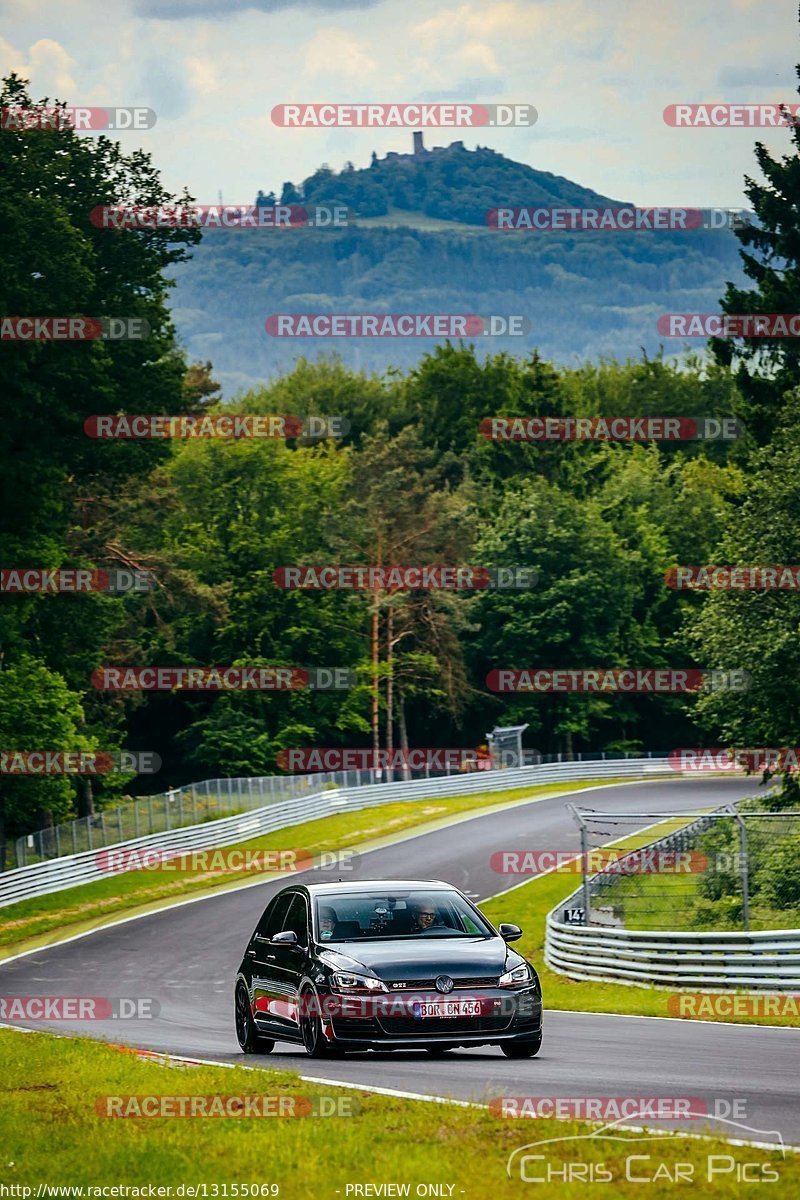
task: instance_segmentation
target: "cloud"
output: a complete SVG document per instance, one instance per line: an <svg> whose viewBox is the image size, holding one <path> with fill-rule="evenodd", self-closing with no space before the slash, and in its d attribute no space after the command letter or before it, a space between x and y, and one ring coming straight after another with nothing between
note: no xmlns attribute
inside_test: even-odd
<svg viewBox="0 0 800 1200"><path fill-rule="evenodd" d="M759 66L727 65L720 68L717 78L718 86L730 88L751 87L773 87L784 83L793 91L796 85L793 69L789 64L773 62Z"/></svg>
<svg viewBox="0 0 800 1200"><path fill-rule="evenodd" d="M303 68L305 74L317 78L330 75L337 79L344 77L360 80L376 71L377 62L365 52L363 45L354 37L337 29L319 29L305 48Z"/></svg>
<svg viewBox="0 0 800 1200"><path fill-rule="evenodd" d="M159 118L173 119L183 116L190 107L190 91L185 76L174 61L161 53L154 53L145 58L141 65L140 75L136 92L147 97L147 104L155 110Z"/></svg>
<svg viewBox="0 0 800 1200"><path fill-rule="evenodd" d="M437 103L450 101L473 102L486 101L487 97L504 94L504 84L496 78L488 76L463 79L447 88L423 92L413 96L412 100L416 103Z"/></svg>
<svg viewBox="0 0 800 1200"><path fill-rule="evenodd" d="M31 81L31 91L33 95L65 99L75 92L77 86L72 71L77 63L60 43L50 38L35 41L26 53L17 50L7 41L0 39L0 69L5 74L13 71Z"/></svg>
<svg viewBox="0 0 800 1200"><path fill-rule="evenodd" d="M135 11L139 16L169 20L210 17L224 17L236 12L254 11L265 13L277 12L291 8L306 8L319 9L329 12L343 12L347 10L371 8L383 0L136 0Z"/></svg>

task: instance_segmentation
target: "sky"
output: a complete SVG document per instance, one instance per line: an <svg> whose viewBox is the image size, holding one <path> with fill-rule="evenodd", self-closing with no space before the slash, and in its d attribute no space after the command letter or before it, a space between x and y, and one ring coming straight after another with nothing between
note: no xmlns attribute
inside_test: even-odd
<svg viewBox="0 0 800 1200"><path fill-rule="evenodd" d="M285 180L300 181L324 162L338 170L350 159L357 167L369 165L371 152L410 151L411 129L283 129L271 123L272 106L289 102L411 102L440 100L534 104L540 117L532 128L426 131L426 146L445 145L460 138L470 150L481 144L540 170L552 171L606 195L641 205L743 206L743 176L756 172L752 145L760 138L776 156L790 149L789 130L669 128L661 118L668 103L794 101L797 89L798 33L796 0L533 0L241 0L13 0L0 0L0 75L14 70L31 80L33 98L56 97L74 105L137 105L155 109L158 118L152 130L117 135L125 150L148 149L169 191L188 190L199 203L251 203L259 189L278 191Z"/></svg>

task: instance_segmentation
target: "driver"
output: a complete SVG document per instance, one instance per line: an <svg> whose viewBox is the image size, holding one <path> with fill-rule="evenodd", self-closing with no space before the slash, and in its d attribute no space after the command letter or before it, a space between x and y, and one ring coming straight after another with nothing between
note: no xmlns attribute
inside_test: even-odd
<svg viewBox="0 0 800 1200"><path fill-rule="evenodd" d="M322 941L330 940L338 920L335 910L329 906L320 907L319 914L320 937Z"/></svg>
<svg viewBox="0 0 800 1200"><path fill-rule="evenodd" d="M413 917L412 930L413 933L419 933L424 932L432 928L436 923L436 912L431 902L427 901L418 901L412 908Z"/></svg>

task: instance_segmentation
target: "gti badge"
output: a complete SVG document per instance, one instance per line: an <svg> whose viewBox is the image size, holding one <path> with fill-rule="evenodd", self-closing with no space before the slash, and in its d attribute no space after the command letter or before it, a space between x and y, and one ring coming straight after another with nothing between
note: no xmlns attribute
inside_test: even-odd
<svg viewBox="0 0 800 1200"><path fill-rule="evenodd" d="M449 976L441 975L435 979L435 986L438 991L442 993L448 993L452 991L454 986L454 981Z"/></svg>

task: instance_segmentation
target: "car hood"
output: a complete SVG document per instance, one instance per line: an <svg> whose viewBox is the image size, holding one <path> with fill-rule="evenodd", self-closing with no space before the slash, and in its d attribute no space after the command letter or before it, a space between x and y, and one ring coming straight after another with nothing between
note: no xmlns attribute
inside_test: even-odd
<svg viewBox="0 0 800 1200"><path fill-rule="evenodd" d="M448 974L455 980L483 977L499 977L507 968L523 961L501 938L432 938L328 944L319 956L334 970L367 969L377 977L389 981L432 979L441 974Z"/></svg>

